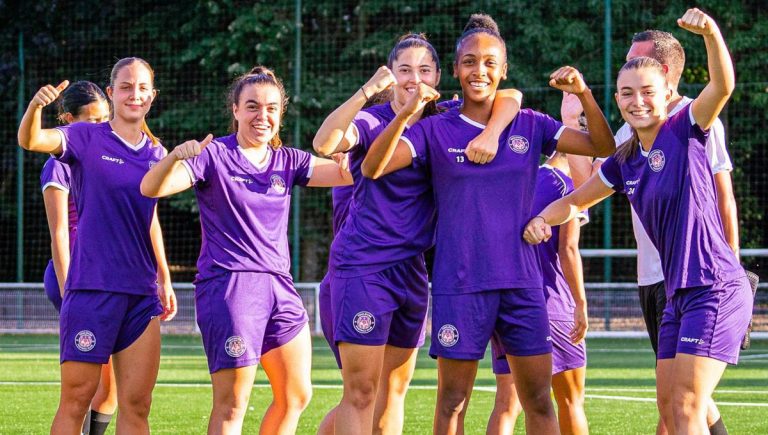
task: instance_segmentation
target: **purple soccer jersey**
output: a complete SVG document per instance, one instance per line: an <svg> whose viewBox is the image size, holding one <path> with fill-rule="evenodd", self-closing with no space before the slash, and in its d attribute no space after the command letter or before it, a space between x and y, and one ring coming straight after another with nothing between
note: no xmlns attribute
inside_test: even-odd
<svg viewBox="0 0 768 435"><path fill-rule="evenodd" d="M78 218L75 203L75 192L72 191L71 182L71 171L69 166L52 157L45 162L41 174L40 179L42 191L45 191L48 187L58 189L68 193L68 222L70 249L71 252L76 236Z"/></svg>
<svg viewBox="0 0 768 435"><path fill-rule="evenodd" d="M544 290L547 301L547 309L550 321L554 320L561 321L572 321L575 305L571 291L563 273L559 257L559 226L552 226L552 236L549 240L538 245L537 249L541 264ZM534 216L540 213L547 205L575 190L572 179L558 169L548 165L544 165L539 168L537 176L534 203L531 215Z"/></svg>
<svg viewBox="0 0 768 435"><path fill-rule="evenodd" d="M333 209L332 224L334 235L338 234L348 215L351 201L354 191L353 186L340 186L331 188L332 198L332 205Z"/></svg>
<svg viewBox="0 0 768 435"><path fill-rule="evenodd" d="M522 240L521 233L531 214L536 176L540 155L552 155L563 127L560 122L540 113L526 109L521 111L501 135L498 153L490 164L480 165L469 162L464 154L466 145L480 133L484 126L462 115L458 109L428 118L412 126L402 137L411 148L415 167L421 167L430 174L435 194L438 218L432 294L453 294L512 288L540 288L542 284L541 271L535 248Z"/></svg>
<svg viewBox="0 0 768 435"><path fill-rule="evenodd" d="M744 276L744 271L725 239L717 206L713 176L706 153L705 145L707 134L694 122L689 105L668 119L661 128L649 152L645 152L641 147L634 156L623 163L619 163L614 156L607 159L599 170L600 177L606 184L618 192L625 193L654 245L660 253L664 273L667 298L671 298L678 289L701 286L709 286L716 282L729 281Z"/></svg>
<svg viewBox="0 0 768 435"><path fill-rule="evenodd" d="M375 139L395 117L389 102L364 109L358 113L353 122L358 134L358 144L349 151L350 169L355 181L353 197L347 219L332 243L329 264L339 276L352 277L377 272L422 253L434 244L435 207L432 191L426 172L417 168L407 168L385 176L378 180L369 179L363 176L361 166L369 148Z"/></svg>
<svg viewBox="0 0 768 435"><path fill-rule="evenodd" d="M270 156L263 168L256 167L244 154L234 134L214 139L198 157L183 161L193 181L200 210L202 233L202 245L199 259L197 280L201 281L229 271L263 272L277 274L290 278L290 260L288 248L287 229L292 189L294 185L305 186L311 177L313 157L307 152L283 146L277 150L269 149Z"/></svg>
<svg viewBox="0 0 768 435"><path fill-rule="evenodd" d="M160 146L152 146L150 139L144 136L138 145L130 144L113 132L109 122L98 124L78 123L56 128L61 133L63 153L57 159L69 165L71 172L71 189L76 192L75 198L78 220L77 241L74 245L66 286L67 290L94 289L141 295L156 295L157 266L149 232L157 200L142 196L139 187L142 179L152 165L162 159L166 150Z"/></svg>

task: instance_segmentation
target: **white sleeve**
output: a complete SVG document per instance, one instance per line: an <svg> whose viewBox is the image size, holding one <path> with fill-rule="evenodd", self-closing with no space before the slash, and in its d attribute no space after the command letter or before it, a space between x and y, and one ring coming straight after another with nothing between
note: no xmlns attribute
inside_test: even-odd
<svg viewBox="0 0 768 435"><path fill-rule="evenodd" d="M709 136L706 143L706 150L707 154L713 174L721 172L729 172L733 170L733 166L726 147L726 141L724 127L720 119L716 119L709 132Z"/></svg>

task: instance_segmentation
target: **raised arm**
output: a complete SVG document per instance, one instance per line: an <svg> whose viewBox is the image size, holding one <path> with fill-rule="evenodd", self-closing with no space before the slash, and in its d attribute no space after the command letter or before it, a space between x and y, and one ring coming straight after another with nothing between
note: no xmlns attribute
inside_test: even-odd
<svg viewBox="0 0 768 435"><path fill-rule="evenodd" d="M492 110L492 114L486 127L479 135L469 142L465 150L465 153L470 161L480 164L490 163L498 152L499 140L501 134L506 127L512 122L519 112L521 107L523 94L518 89L507 89L497 91Z"/></svg>
<svg viewBox="0 0 768 435"><path fill-rule="evenodd" d="M561 119L564 125L570 128L582 131L588 131L585 118L581 116L584 112L580 102L576 95L564 92L561 104ZM587 156L581 156L568 153L567 158L570 169L570 175L576 188L580 187L592 175L592 158Z"/></svg>
<svg viewBox="0 0 768 435"><path fill-rule="evenodd" d="M395 83L395 77L387 66L381 66L372 77L345 102L330 114L322 123L313 140L313 148L319 154L325 156L349 150L358 140L356 129L352 125L352 121L371 96L383 91Z"/></svg>
<svg viewBox="0 0 768 435"><path fill-rule="evenodd" d="M175 293L172 287L170 272L166 258L163 238L157 212L156 206L150 228L150 236L154 253L157 263L157 273L158 295L163 308L163 313L159 318L163 321L169 321L177 314L177 301Z"/></svg>
<svg viewBox="0 0 768 435"><path fill-rule="evenodd" d="M201 142L191 140L178 145L175 149L159 162L152 167L143 178L140 187L141 192L144 196L157 198L171 195L184 190L192 186L192 181L187 171L182 165L182 161L199 155L214 137L210 134Z"/></svg>
<svg viewBox="0 0 768 435"><path fill-rule="evenodd" d="M365 177L376 179L381 176L406 167L412 165L412 157L411 152L406 143L400 139L411 118L421 111L428 102L439 98L439 93L434 89L421 82L417 91L411 95L406 103L389 125L378 135L369 149L362 164L362 172Z"/></svg>
<svg viewBox="0 0 768 435"><path fill-rule="evenodd" d="M571 292L575 303L574 320L574 327L570 332L570 336L572 343L577 344L585 338L588 327L588 323L587 302L584 283L582 260L579 249L580 228L581 224L577 218L572 220L560 226L558 253L563 274Z"/></svg>
<svg viewBox="0 0 768 435"><path fill-rule="evenodd" d="M704 39L708 58L708 70L710 80L691 106L691 111L694 119L699 126L705 130L709 129L715 121L735 88L735 76L732 62L726 44L718 27L713 19L698 9L692 7L677 22L680 27L693 33L702 35Z"/></svg>
<svg viewBox="0 0 768 435"><path fill-rule="evenodd" d="M557 150L565 153L597 157L606 157L614 153L616 147L613 134L607 121L579 71L572 67L565 66L552 73L549 84L553 87L568 93L575 94L583 108L589 128L586 132L566 127L559 139L557 145Z"/></svg>
<svg viewBox="0 0 768 435"><path fill-rule="evenodd" d="M591 207L615 192L604 183L600 177L596 175L590 178L586 183L566 196L550 204L540 213L529 221L524 231L523 237L529 244L537 244L547 240L551 237L551 226L560 225L573 219L581 211Z"/></svg>
<svg viewBox="0 0 768 435"><path fill-rule="evenodd" d="M54 187L47 187L43 192L43 197L48 225L51 238L51 245L52 259L56 276L58 282L60 294L63 299L64 293L64 287L70 262L70 247L68 221L68 192Z"/></svg>
<svg viewBox="0 0 768 435"><path fill-rule="evenodd" d="M62 151L60 134L54 129L42 129L41 115L44 107L55 101L63 90L68 86L69 82L65 80L55 87L51 85L43 86L34 96L27 108L20 123L17 135L19 145L24 149L35 152L58 154Z"/></svg>

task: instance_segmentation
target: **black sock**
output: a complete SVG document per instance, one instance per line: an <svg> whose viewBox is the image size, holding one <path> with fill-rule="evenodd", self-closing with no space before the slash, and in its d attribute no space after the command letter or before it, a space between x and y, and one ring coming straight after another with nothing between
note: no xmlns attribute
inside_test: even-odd
<svg viewBox="0 0 768 435"><path fill-rule="evenodd" d="M728 432L723 422L722 417L709 427L709 431L711 435L728 435Z"/></svg>
<svg viewBox="0 0 768 435"><path fill-rule="evenodd" d="M104 435L111 420L113 415L111 414L103 414L93 410L91 410L90 417L90 435Z"/></svg>

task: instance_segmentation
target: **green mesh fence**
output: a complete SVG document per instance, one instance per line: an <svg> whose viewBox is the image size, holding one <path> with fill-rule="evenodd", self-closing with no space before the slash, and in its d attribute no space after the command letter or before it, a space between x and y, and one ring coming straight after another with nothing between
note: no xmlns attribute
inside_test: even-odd
<svg viewBox="0 0 768 435"><path fill-rule="evenodd" d="M357 89L383 62L398 36L408 31L425 32L440 53L443 69L441 92L448 98L459 88L451 73L455 40L471 12L489 12L498 22L508 47L509 77L504 86L523 89L526 105L559 117L560 93L546 86L548 74L561 64L578 66L603 105L606 67L611 77L607 85L611 94L617 69L622 65L632 34L650 27L673 31L686 48L688 60L682 92L693 97L706 81L706 55L701 38L677 29L675 22L689 4L681 1L487 1L311 0L259 2L233 1L94 1L65 2L45 0L35 2L0 2L0 108L0 277L0 281L40 281L50 253L50 244L39 186L39 173L46 156L24 153L20 207L16 140L17 114L42 84L86 79L105 87L112 64L123 56L140 56L154 67L159 95L147 122L168 149L187 139L226 134L229 123L225 95L232 78L258 63L270 66L281 76L292 98L281 135L288 145L309 149L316 128L329 113ZM707 0L699 4L719 21L736 63L738 87L723 116L735 169L733 176L740 209L742 248L768 246L768 230L764 223L768 194L765 121L768 102L768 49L768 7L761 1ZM324 272L331 237L329 189L302 189L292 217L295 221L289 235L293 243L294 268L300 281L318 281ZM199 223L194 196L189 192L160 201L160 216L175 281L192 281L200 240ZM634 248L626 200L618 196L611 204L609 228L612 248ZM603 205L592 211L592 223L583 229L583 248L606 248ZM634 259L612 259L611 280L632 282L636 276ZM603 281L606 262L600 258L586 260L586 281ZM610 62L605 62L605 25L610 22ZM752 268L768 274L757 258L745 258ZM612 126L621 124L615 106L609 105ZM53 110L45 110L45 126L55 126Z"/></svg>

